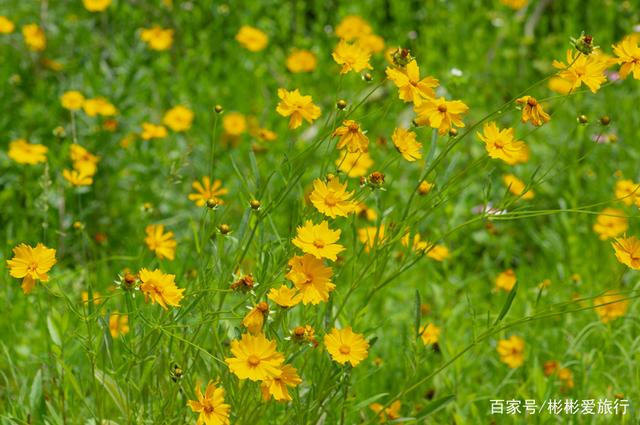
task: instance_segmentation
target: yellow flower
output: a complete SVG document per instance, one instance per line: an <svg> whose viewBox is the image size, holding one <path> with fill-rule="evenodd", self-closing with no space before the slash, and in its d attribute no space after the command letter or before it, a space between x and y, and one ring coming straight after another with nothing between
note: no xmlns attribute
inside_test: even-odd
<svg viewBox="0 0 640 425"><path fill-rule="evenodd" d="M283 117L290 117L289 128L294 129L299 127L302 123L302 119L305 119L308 123L312 123L315 120L320 117L321 110L317 105L313 104L312 97L308 95L301 95L298 89L291 91L281 88L278 91L278 96L280 100L275 110Z"/></svg>
<svg viewBox="0 0 640 425"><path fill-rule="evenodd" d="M334 261L337 259L337 255L345 249L342 245L336 243L339 239L342 230L331 230L328 226L327 221L323 221L319 224L315 224L310 220L307 220L303 226L297 226L297 235L292 241L293 244L304 252L312 255L319 259L326 258Z"/></svg>
<svg viewBox="0 0 640 425"><path fill-rule="evenodd" d="M617 293L615 290L610 290L603 295L594 299L595 310L602 322L607 323L623 316L627 311L629 304L629 300L622 295Z"/></svg>
<svg viewBox="0 0 640 425"><path fill-rule="evenodd" d="M276 350L276 343L267 339L263 334L254 335L248 334L243 334L240 341L236 340L231 341L231 351L234 357L224 359L231 371L240 379L249 379L252 381L262 381L280 376L283 373L281 367L284 361L284 356Z"/></svg>
<svg viewBox="0 0 640 425"><path fill-rule="evenodd" d="M396 148L405 160L412 162L422 158L421 150L422 144L416 140L416 135L414 132L401 128L396 128L392 135L392 140Z"/></svg>
<svg viewBox="0 0 640 425"><path fill-rule="evenodd" d="M552 62L554 67L561 70L557 73L560 77L571 83L571 90L579 88L584 82L594 94L606 80L605 71L610 63L597 54L586 55L578 53L577 57L574 57L572 50L568 49L566 56L566 64L555 60Z"/></svg>
<svg viewBox="0 0 640 425"><path fill-rule="evenodd" d="M373 69L369 63L371 52L363 47L358 43L349 43L344 40L341 40L336 47L332 55L333 58L336 63L342 66L340 73L345 74L351 71L359 72L365 69Z"/></svg>
<svg viewBox="0 0 640 425"><path fill-rule="evenodd" d="M562 381L564 385L563 388L566 389L570 389L574 387L573 375L569 368L560 368L558 371L558 378Z"/></svg>
<svg viewBox="0 0 640 425"><path fill-rule="evenodd" d="M73 186L89 186L93 184L93 179L91 175L84 174L83 172L76 170L72 170L64 169L62 173L63 177Z"/></svg>
<svg viewBox="0 0 640 425"><path fill-rule="evenodd" d="M369 344L361 334L354 333L350 327L339 330L335 328L329 333L325 335L324 340L325 346L334 361L343 365L348 362L354 367L358 365L363 360L368 357L368 352Z"/></svg>
<svg viewBox="0 0 640 425"><path fill-rule="evenodd" d="M228 136L236 137L240 135L246 131L247 125L246 120L243 114L236 112L231 112L224 115L223 118L223 123L222 123L224 131Z"/></svg>
<svg viewBox="0 0 640 425"><path fill-rule="evenodd" d="M95 291L94 293L93 291L93 296L92 300L94 305L98 305L102 303L103 301L102 296L99 292ZM83 303L85 304L89 302L89 295L88 291L83 291L81 294L81 298Z"/></svg>
<svg viewBox="0 0 640 425"><path fill-rule="evenodd" d="M146 28L141 31L140 37L150 48L154 50L161 51L169 49L172 45L173 41L174 29L164 29L157 25L155 25L150 28Z"/></svg>
<svg viewBox="0 0 640 425"><path fill-rule="evenodd" d="M632 72L634 79L640 79L640 48L638 44L638 38L629 36L624 39L618 44L613 46L614 53L617 57L617 63L621 64L620 71L620 78L625 79Z"/></svg>
<svg viewBox="0 0 640 425"><path fill-rule="evenodd" d="M427 324L429 325L422 325L419 330L419 333L424 345L430 345L438 343L440 334L441 333L441 329L432 323Z"/></svg>
<svg viewBox="0 0 640 425"><path fill-rule="evenodd" d="M22 279L22 289L25 294L29 294L35 285L36 279L46 283L49 279L49 275L47 274L56 262L55 254L56 250L39 243L34 247L22 243L13 248L13 258L7 261L7 265L10 275L15 278Z"/></svg>
<svg viewBox="0 0 640 425"><path fill-rule="evenodd" d="M106 99L102 97L98 97L91 99L86 99L82 105L83 110L88 116L93 117L97 115L106 116L112 116L117 114L117 110L113 104L112 104Z"/></svg>
<svg viewBox="0 0 640 425"><path fill-rule="evenodd" d="M523 96L515 101L522 106L522 114L521 121L524 123L531 121L533 125L538 126L542 125L550 120L550 116L545 112L541 104L534 98L530 96Z"/></svg>
<svg viewBox="0 0 640 425"><path fill-rule="evenodd" d="M292 400L287 387L292 387L294 388L302 382L302 380L297 373L297 371L292 365L285 365L281 366L281 372L278 376L264 380L261 385L261 389L264 400L268 400L271 396L278 401L288 401Z"/></svg>
<svg viewBox="0 0 640 425"><path fill-rule="evenodd" d="M560 77L551 77L547 85L549 89L559 94L564 95L569 94L572 90L573 84L570 82Z"/></svg>
<svg viewBox="0 0 640 425"><path fill-rule="evenodd" d="M524 200L529 200L534 198L535 194L532 189L526 190L526 186L524 182L512 174L503 175L503 182L510 192Z"/></svg>
<svg viewBox="0 0 640 425"><path fill-rule="evenodd" d="M356 15L345 16L335 29L335 35L344 40L348 41L368 35L372 33L372 29L368 23L361 17Z"/></svg>
<svg viewBox="0 0 640 425"><path fill-rule="evenodd" d="M259 302L246 314L242 321L242 325L246 327L248 331L252 334L257 334L262 332L263 324L264 326L265 319L268 314L269 310L268 304L265 302Z"/></svg>
<svg viewBox="0 0 640 425"><path fill-rule="evenodd" d="M150 251L154 252L159 259L161 260L165 258L172 261L175 259L175 252L177 243L174 237L174 233L171 231L164 233L164 225L148 225L145 229L146 235L145 242Z"/></svg>
<svg viewBox="0 0 640 425"><path fill-rule="evenodd" d="M369 221L375 221L377 218L377 213L373 208L369 208L366 204L361 202L356 204L356 208L355 212L357 216L365 219Z"/></svg>
<svg viewBox="0 0 640 425"><path fill-rule="evenodd" d="M477 133L477 137L485 143L485 147L489 156L495 159L499 159L510 165L527 162L529 159L529 149L524 141L514 140L514 132L513 128L501 129L493 122L487 122L483 128L483 133Z"/></svg>
<svg viewBox="0 0 640 425"><path fill-rule="evenodd" d="M273 141L277 139L277 134L274 132L268 129L264 128L259 128L257 134L258 138L262 141Z"/></svg>
<svg viewBox="0 0 640 425"><path fill-rule="evenodd" d="M286 58L286 66L289 71L293 73L311 72L316 69L317 64L317 60L316 55L312 52L308 50L300 50L296 49Z"/></svg>
<svg viewBox="0 0 640 425"><path fill-rule="evenodd" d="M25 42L30 50L38 52L45 49L47 44L47 40L44 31L36 24L28 24L22 27L22 32Z"/></svg>
<svg viewBox="0 0 640 425"><path fill-rule="evenodd" d="M333 273L331 268L325 266L321 260L309 254L305 254L302 256L294 256L288 263L291 270L284 276L292 282L301 294L303 305L312 304L316 305L329 299L329 293L335 289L335 285L330 281Z"/></svg>
<svg viewBox="0 0 640 425"><path fill-rule="evenodd" d="M188 130L191 128L194 116L193 112L188 108L182 105L177 105L166 112L163 117L163 123L167 126L172 130L176 132L183 132Z"/></svg>
<svg viewBox="0 0 640 425"><path fill-rule="evenodd" d="M368 152L368 148L369 140L360 128L360 124L353 120L344 120L341 126L336 129L332 134L332 136L339 136L339 140L337 146L338 149L342 149L346 147L346 150L351 153L358 152Z"/></svg>
<svg viewBox="0 0 640 425"><path fill-rule="evenodd" d="M427 243L424 249L427 253L427 257L428 257L437 261L443 261L448 258L450 254L449 250L446 246L439 244L434 245L428 242Z"/></svg>
<svg viewBox="0 0 640 425"><path fill-rule="evenodd" d="M523 8L528 4L528 0L501 0L501 3L515 10L517 10Z"/></svg>
<svg viewBox="0 0 640 425"><path fill-rule="evenodd" d="M614 247L616 257L620 263L624 264L635 270L640 270L640 241L634 235L627 238L618 238L612 243L613 249Z"/></svg>
<svg viewBox="0 0 640 425"><path fill-rule="evenodd" d="M177 307L179 307L181 301L184 297L183 293L185 290L177 287L174 281L176 275L168 274L164 274L161 270L157 269L150 271L143 267L139 272L139 277L141 284L140 289L144 294L146 303L150 300L153 304L158 303L164 310L168 309L167 305Z"/></svg>
<svg viewBox="0 0 640 425"><path fill-rule="evenodd" d="M91 12L101 12L105 10L109 7L112 2L112 0L83 0L83 4L86 9Z"/></svg>
<svg viewBox="0 0 640 425"><path fill-rule="evenodd" d="M512 290L516 283L517 279L515 273L513 269L507 269L499 274L496 278L495 285L496 289L500 289L508 292Z"/></svg>
<svg viewBox="0 0 640 425"><path fill-rule="evenodd" d="M311 202L318 211L327 216L333 218L337 216L345 217L355 211L355 203L351 200L353 192L347 192L347 183L341 183L337 177L333 177L326 183L320 179L316 179L313 183L314 189L309 198Z"/></svg>
<svg viewBox="0 0 640 425"><path fill-rule="evenodd" d="M32 144L24 139L17 139L9 143L8 157L20 164L26 164L33 165L47 161L46 155L48 148L41 144Z"/></svg>
<svg viewBox="0 0 640 425"><path fill-rule="evenodd" d="M109 330L112 338L116 338L129 332L128 316L120 314L116 312L112 312L109 316Z"/></svg>
<svg viewBox="0 0 640 425"><path fill-rule="evenodd" d="M627 205L638 204L640 201L640 184L636 183L629 179L624 179L616 182L615 191L615 195L616 199L622 202Z"/></svg>
<svg viewBox="0 0 640 425"><path fill-rule="evenodd" d="M94 176L97 170L97 165L101 158L92 154L79 144L74 143L70 145L70 156L73 163L73 167L81 174L88 176Z"/></svg>
<svg viewBox="0 0 640 425"><path fill-rule="evenodd" d="M373 164L373 161L370 155L366 152L348 152L347 150L343 150L340 157L335 162L335 163L339 170L347 174L348 177L360 177L366 175L368 171Z"/></svg>
<svg viewBox="0 0 640 425"><path fill-rule="evenodd" d="M271 288L268 294L268 298L274 302L282 308L290 308L298 304L302 300L303 296L302 294L298 293L297 289L289 287L283 284L278 288Z"/></svg>
<svg viewBox="0 0 640 425"><path fill-rule="evenodd" d="M388 421L392 421L401 417L400 411L401 405L401 401L397 400L390 404L390 406L386 408L380 403L374 403L369 406L370 409L379 415L380 419L380 423L387 423Z"/></svg>
<svg viewBox="0 0 640 425"><path fill-rule="evenodd" d="M596 222L593 227L593 229L599 236L602 241L610 238L614 238L624 233L628 228L628 222L624 212L618 209L606 208L597 216Z"/></svg>
<svg viewBox="0 0 640 425"><path fill-rule="evenodd" d="M458 100L450 101L446 101L443 96L437 99L426 99L418 105L415 105L414 109L417 115L416 122L420 125L428 125L439 130L439 135L444 135L455 125L459 127L464 127L465 125L461 118L469 109L467 105Z"/></svg>
<svg viewBox="0 0 640 425"><path fill-rule="evenodd" d="M8 34L12 33L15 29L15 26L13 22L4 16L0 16L0 34Z"/></svg>
<svg viewBox="0 0 640 425"><path fill-rule="evenodd" d="M61 103L64 108L69 110L74 111L81 109L85 99L83 95L78 91L66 91L61 97Z"/></svg>
<svg viewBox="0 0 640 425"><path fill-rule="evenodd" d="M217 179L213 181L212 185L209 176L202 177L202 184L197 180L192 183L192 188L198 192L189 194L188 199L194 201L197 206L205 206L208 201L212 201L218 205L224 204L224 201L218 197L228 194L228 189L222 187L221 181Z"/></svg>
<svg viewBox="0 0 640 425"><path fill-rule="evenodd" d="M500 356L500 361L504 363L511 368L519 368L524 362L524 339L514 335L507 339L500 340L497 347L497 351Z"/></svg>
<svg viewBox="0 0 640 425"><path fill-rule="evenodd" d="M428 76L420 80L420 72L416 60L411 60L404 69L395 67L389 67L385 70L387 77L399 88L399 98L406 102L412 102L416 105L420 105L425 98L434 98L435 96L433 89L439 85L438 79Z"/></svg>
<svg viewBox="0 0 640 425"><path fill-rule="evenodd" d="M145 121L142 125L142 129L141 138L144 140L148 140L162 138L167 137L168 133L166 128L161 125L156 125Z"/></svg>
<svg viewBox="0 0 640 425"><path fill-rule="evenodd" d="M196 384L195 390L196 400L189 400L188 405L193 412L200 413L196 425L229 425L230 405L226 404L224 398L225 391L222 387L218 388L215 383L209 382L206 387L204 396L200 388L200 384Z"/></svg>
<svg viewBox="0 0 640 425"><path fill-rule="evenodd" d="M358 38L358 42L360 46L364 49L369 51L372 53L378 53L384 50L385 43L383 38L375 34L369 34Z"/></svg>
<svg viewBox="0 0 640 425"><path fill-rule="evenodd" d="M418 189L418 193L422 196L423 196L429 193L435 186L435 184L424 180L420 182Z"/></svg>
<svg viewBox="0 0 640 425"><path fill-rule="evenodd" d="M370 252L374 248L379 247L384 243L385 230L384 225L380 225L380 227L371 226L359 229L358 232L358 237L361 243L365 244L365 252Z"/></svg>
<svg viewBox="0 0 640 425"><path fill-rule="evenodd" d="M240 29L235 38L240 44L248 50L255 52L263 50L267 46L269 39L266 33L257 28L247 25L243 25Z"/></svg>

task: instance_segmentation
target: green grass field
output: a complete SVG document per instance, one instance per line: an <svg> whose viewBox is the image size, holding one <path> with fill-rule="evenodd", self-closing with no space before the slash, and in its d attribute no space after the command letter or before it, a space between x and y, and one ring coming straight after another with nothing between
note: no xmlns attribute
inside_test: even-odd
<svg viewBox="0 0 640 425"><path fill-rule="evenodd" d="M215 1L156 0L0 0L0 265L0 424L294 424L634 424L640 422L640 278L640 214L640 112L640 6L634 1L525 0Z"/></svg>

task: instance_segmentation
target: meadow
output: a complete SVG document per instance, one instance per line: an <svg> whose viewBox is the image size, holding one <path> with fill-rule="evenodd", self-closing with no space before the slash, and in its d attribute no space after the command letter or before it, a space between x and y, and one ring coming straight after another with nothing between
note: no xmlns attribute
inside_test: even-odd
<svg viewBox="0 0 640 425"><path fill-rule="evenodd" d="M640 6L632 0L374 0L368 1L0 0L0 379L0 424L143 424L459 424L634 424L640 422L640 277L640 112Z"/></svg>

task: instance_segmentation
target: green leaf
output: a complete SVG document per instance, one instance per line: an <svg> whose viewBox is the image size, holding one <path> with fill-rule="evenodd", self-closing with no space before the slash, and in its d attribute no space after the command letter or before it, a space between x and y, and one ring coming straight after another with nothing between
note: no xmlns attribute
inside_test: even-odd
<svg viewBox="0 0 640 425"><path fill-rule="evenodd" d="M423 418L433 413L443 407L447 404L455 400L456 396L454 395L450 395L435 400L427 405L420 413L416 418L418 420Z"/></svg>
<svg viewBox="0 0 640 425"><path fill-rule="evenodd" d="M47 327L53 343L59 347L62 347L62 342L59 331L57 329L52 319L51 315L47 315Z"/></svg>
<svg viewBox="0 0 640 425"><path fill-rule="evenodd" d="M107 392L111 397L115 404L118 408L123 416L128 417L128 409L127 400L125 395L116 382L111 376L100 370L96 368L95 373L95 377L103 386Z"/></svg>
<svg viewBox="0 0 640 425"><path fill-rule="evenodd" d="M390 393L381 393L376 395L375 395L364 400L360 402L354 406L354 410L359 410L366 407L376 401L388 395Z"/></svg>
<svg viewBox="0 0 640 425"><path fill-rule="evenodd" d="M29 399L30 408L33 415L38 409L39 405L43 402L42 391L42 370L38 369L33 381L30 392Z"/></svg>
<svg viewBox="0 0 640 425"><path fill-rule="evenodd" d="M518 283L516 283L509 293L504 305L498 317L494 323L494 326L498 324L507 314L511 307L516 295L518 287Z"/></svg>
<svg viewBox="0 0 640 425"><path fill-rule="evenodd" d="M420 331L421 311L421 298L420 293L418 289L416 289L415 294L415 327L416 337L417 339L420 335Z"/></svg>

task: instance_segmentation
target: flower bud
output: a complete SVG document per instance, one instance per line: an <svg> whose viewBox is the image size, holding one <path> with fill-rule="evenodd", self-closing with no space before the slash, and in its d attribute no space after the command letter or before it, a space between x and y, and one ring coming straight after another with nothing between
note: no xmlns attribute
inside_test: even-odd
<svg viewBox="0 0 640 425"><path fill-rule="evenodd" d="M373 77L372 76L369 72L366 72L363 76L364 80L368 82L372 81Z"/></svg>
<svg viewBox="0 0 640 425"><path fill-rule="evenodd" d="M571 38L572 43L577 50L582 53L586 55L591 54L596 46L593 45L593 37L590 35L585 35L583 32L580 37L576 39Z"/></svg>
<svg viewBox="0 0 640 425"><path fill-rule="evenodd" d="M230 226L226 224L220 224L218 227L218 231L223 235L227 235L231 230Z"/></svg>
<svg viewBox="0 0 640 425"><path fill-rule="evenodd" d="M581 124L587 124L589 121L587 116L583 114L580 114L578 118L578 122Z"/></svg>
<svg viewBox="0 0 640 425"><path fill-rule="evenodd" d="M210 198L211 199L207 199L206 204L207 208L212 209L214 209L218 207L219 203L217 200Z"/></svg>
<svg viewBox="0 0 640 425"><path fill-rule="evenodd" d="M223 107L221 105L217 104L216 106L215 104L214 111L218 114L219 114L223 111Z"/></svg>
<svg viewBox="0 0 640 425"><path fill-rule="evenodd" d="M383 185L385 180L385 176L382 172L376 171L375 171L369 175L368 179L371 184L378 187Z"/></svg>
<svg viewBox="0 0 640 425"><path fill-rule="evenodd" d="M456 128L452 127L449 131L449 136L452 137L456 137L458 134L458 130Z"/></svg>
<svg viewBox="0 0 640 425"><path fill-rule="evenodd" d="M347 102L345 100L341 99L339 99L336 105L339 110L344 110L346 108L347 104Z"/></svg>
<svg viewBox="0 0 640 425"><path fill-rule="evenodd" d="M399 67L404 67L413 60L409 49L403 48L399 48L392 53L392 60L395 65Z"/></svg>
<svg viewBox="0 0 640 425"><path fill-rule="evenodd" d="M254 210L258 210L261 206L261 202L258 200L254 199L250 201L250 207Z"/></svg>
<svg viewBox="0 0 640 425"><path fill-rule="evenodd" d="M610 124L611 120L609 116L605 115L600 118L600 121L601 125L606 126L607 126Z"/></svg>

